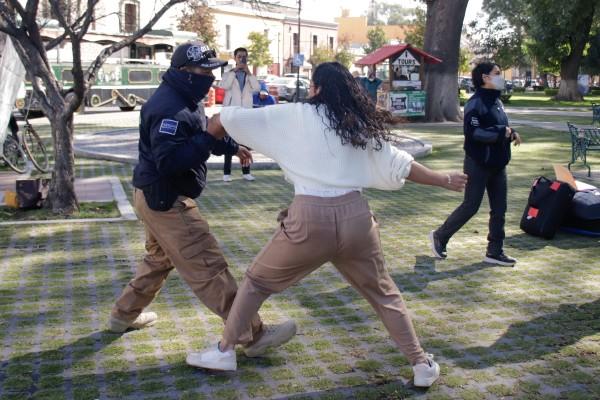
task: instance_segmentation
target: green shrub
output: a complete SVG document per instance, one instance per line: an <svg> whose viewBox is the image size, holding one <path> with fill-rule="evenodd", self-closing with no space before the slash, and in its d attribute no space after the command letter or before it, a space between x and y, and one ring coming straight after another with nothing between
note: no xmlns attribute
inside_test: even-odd
<svg viewBox="0 0 600 400"><path fill-rule="evenodd" d="M524 93L525 91L525 87L514 87L513 90L513 92L518 93Z"/></svg>
<svg viewBox="0 0 600 400"><path fill-rule="evenodd" d="M513 94L501 94L500 98L503 103L508 103L512 95Z"/></svg>
<svg viewBox="0 0 600 400"><path fill-rule="evenodd" d="M591 89L590 95L593 96L600 96L600 89L593 89L592 91Z"/></svg>
<svg viewBox="0 0 600 400"><path fill-rule="evenodd" d="M548 88L544 90L544 93L548 96L556 96L558 93L558 89L552 89Z"/></svg>

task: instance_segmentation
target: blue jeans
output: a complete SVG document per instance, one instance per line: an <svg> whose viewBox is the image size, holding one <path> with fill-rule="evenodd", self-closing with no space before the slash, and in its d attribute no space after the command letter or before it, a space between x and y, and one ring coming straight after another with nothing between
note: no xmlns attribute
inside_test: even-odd
<svg viewBox="0 0 600 400"><path fill-rule="evenodd" d="M436 236L444 244L466 223L478 212L484 193L487 190L490 207L490 214L487 253L495 256L501 253L503 248L505 217L507 206L507 182L506 167L494 168L487 168L478 164L466 155L464 162L464 173L468 175L468 182L465 189L463 201L446 220L443 225L436 230Z"/></svg>

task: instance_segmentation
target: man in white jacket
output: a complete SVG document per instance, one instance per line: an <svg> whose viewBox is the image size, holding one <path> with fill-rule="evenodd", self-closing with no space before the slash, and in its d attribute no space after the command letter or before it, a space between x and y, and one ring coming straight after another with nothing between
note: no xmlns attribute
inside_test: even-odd
<svg viewBox="0 0 600 400"><path fill-rule="evenodd" d="M260 91L260 85L256 77L252 75L247 65L248 51L241 47L234 50L234 58L236 62L236 67L224 74L219 86L225 90L225 95L223 103L223 107L234 106L240 106L246 108L253 108L253 93ZM225 154L223 182L231 182L231 171L232 157ZM242 167L243 178L248 181L252 181L256 179L250 174L250 166Z"/></svg>

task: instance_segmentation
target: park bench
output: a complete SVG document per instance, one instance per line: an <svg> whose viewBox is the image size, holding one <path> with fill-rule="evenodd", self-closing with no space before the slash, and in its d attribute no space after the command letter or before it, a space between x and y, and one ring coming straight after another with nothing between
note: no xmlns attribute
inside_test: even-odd
<svg viewBox="0 0 600 400"><path fill-rule="evenodd" d="M567 122L571 138L572 152L571 162L568 164L568 168L579 159L581 159L588 170L588 177L591 177L591 169L587 162L587 153L590 151L600 151L600 128L579 128L569 122Z"/></svg>
<svg viewBox="0 0 600 400"><path fill-rule="evenodd" d="M600 104L592 103L592 125L594 125L596 123L600 124Z"/></svg>

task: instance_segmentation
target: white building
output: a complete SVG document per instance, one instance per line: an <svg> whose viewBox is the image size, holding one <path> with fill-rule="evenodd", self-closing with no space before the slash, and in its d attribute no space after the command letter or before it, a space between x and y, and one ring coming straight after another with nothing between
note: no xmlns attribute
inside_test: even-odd
<svg viewBox="0 0 600 400"><path fill-rule="evenodd" d="M101 0L94 10L95 21L91 25L82 45L82 60L93 60L105 46L119 41L147 24L159 9L154 7L162 3L145 0ZM197 37L195 33L177 31L177 19L181 12L181 5L177 5L168 10L148 34L137 40L136 43L112 55L111 59L151 59L166 63L175 46L181 43ZM41 0L38 13L38 18L43 25L42 36L48 39L56 37L62 33L57 20L50 7L48 0ZM72 60L72 50L68 41L48 52L50 62L67 62ZM77 7L74 1L64 1L67 6ZM81 8L85 7L86 2L77 2ZM74 9L74 14L83 11Z"/></svg>
<svg viewBox="0 0 600 400"><path fill-rule="evenodd" d="M252 32L262 32L270 39L269 51L274 62L270 66L259 69L258 74L270 73L277 75L293 71L291 62L298 45L298 17L296 8L274 5L262 5L258 8L239 0L214 0L208 2L215 17L215 27L218 32L219 51L233 58L233 50L238 47L245 47L249 45L248 35ZM305 60L303 72L310 70L311 66L307 61L316 47L327 46L333 50L337 49L337 23L326 21L315 21L300 19L300 53L304 54Z"/></svg>

